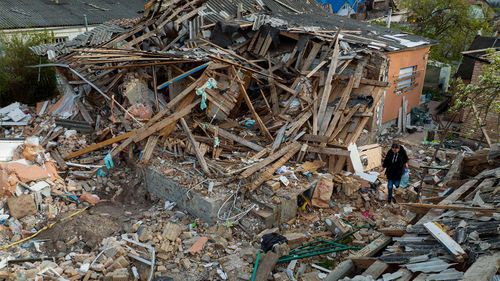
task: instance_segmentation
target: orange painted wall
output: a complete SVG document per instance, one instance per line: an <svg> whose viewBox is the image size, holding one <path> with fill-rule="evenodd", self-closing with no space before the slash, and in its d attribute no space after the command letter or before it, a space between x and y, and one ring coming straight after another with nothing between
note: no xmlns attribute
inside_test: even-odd
<svg viewBox="0 0 500 281"><path fill-rule="evenodd" d="M407 97L408 103L407 113L409 113L411 109L419 105L425 77L425 73L430 46L425 47L412 50L408 50L399 52L389 53L387 55L389 62L388 78L390 84L385 97L382 121L384 123L397 119L399 110L402 104L403 95ZM416 86L407 92L400 95L395 95L395 90L400 69L413 66L417 66L416 70L417 74L416 79Z"/></svg>

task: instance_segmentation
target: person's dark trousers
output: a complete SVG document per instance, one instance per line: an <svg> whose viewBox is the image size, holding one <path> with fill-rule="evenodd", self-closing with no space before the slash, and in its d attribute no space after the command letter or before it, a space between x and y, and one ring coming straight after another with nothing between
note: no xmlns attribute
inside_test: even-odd
<svg viewBox="0 0 500 281"><path fill-rule="evenodd" d="M393 199L392 192L393 194L393 187L394 185L397 189L398 188L400 184L400 180L396 180L388 179L387 187L388 189L388 203L391 203Z"/></svg>

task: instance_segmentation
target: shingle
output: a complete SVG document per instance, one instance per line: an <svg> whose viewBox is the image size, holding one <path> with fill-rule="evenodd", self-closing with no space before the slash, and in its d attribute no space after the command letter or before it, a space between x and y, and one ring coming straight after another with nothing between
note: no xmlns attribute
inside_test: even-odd
<svg viewBox="0 0 500 281"><path fill-rule="evenodd" d="M88 25L100 24L113 19L130 18L138 17L144 6L146 0L59 0L59 5L52 0L0 0L0 29L36 28L43 27L70 26L83 26L85 23L84 14L87 18Z"/></svg>

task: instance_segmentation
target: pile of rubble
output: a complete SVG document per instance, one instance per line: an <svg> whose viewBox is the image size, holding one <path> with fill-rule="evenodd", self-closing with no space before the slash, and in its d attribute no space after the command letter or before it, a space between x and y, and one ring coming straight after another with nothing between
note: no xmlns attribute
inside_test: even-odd
<svg viewBox="0 0 500 281"><path fill-rule="evenodd" d="M402 233L421 210L439 205L408 205L386 206L385 179L380 173L384 147L370 141L380 122L380 103L388 84L386 50L394 50L385 37L333 25L326 19L314 21L314 13L324 13L315 4L281 0L258 1L256 5L243 2L239 5L214 1L175 1L148 1L142 19L109 23L87 32L71 42L34 47L33 52L55 59L52 64L38 67L57 66L60 95L57 99L38 103L36 108L13 104L0 109L1 125L10 128L2 132L0 163L0 277L21 280L41 278L77 280L265 280L272 275L275 280L333 280L337 271L347 267L353 276L354 260L374 255L390 242L389 233ZM453 192L462 176L458 171L467 158L457 151L437 152L439 157L408 144L408 151L413 152L411 167L420 170L423 176L410 184L410 188L395 190L399 201L413 201L422 195L432 197ZM385 262L408 245L402 239L375 262ZM490 211L497 202L480 197L480 211ZM495 249L495 241L485 240L481 249ZM465 221L476 229L481 229L480 223ZM493 184L483 192L496 193L490 189L498 183L488 179ZM415 227L409 233L422 233L423 229ZM456 223L447 216L450 228ZM393 36L400 44L406 39ZM480 240L464 239L472 244Z"/></svg>

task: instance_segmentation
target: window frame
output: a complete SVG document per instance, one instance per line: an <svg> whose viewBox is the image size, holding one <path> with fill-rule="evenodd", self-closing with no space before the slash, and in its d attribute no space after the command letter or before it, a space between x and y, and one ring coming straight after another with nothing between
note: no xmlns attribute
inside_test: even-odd
<svg viewBox="0 0 500 281"><path fill-rule="evenodd" d="M416 84L417 72L417 65L412 65L414 66L403 67L399 69L399 72L396 80L395 81L395 94L400 95L409 91L414 88Z"/></svg>

